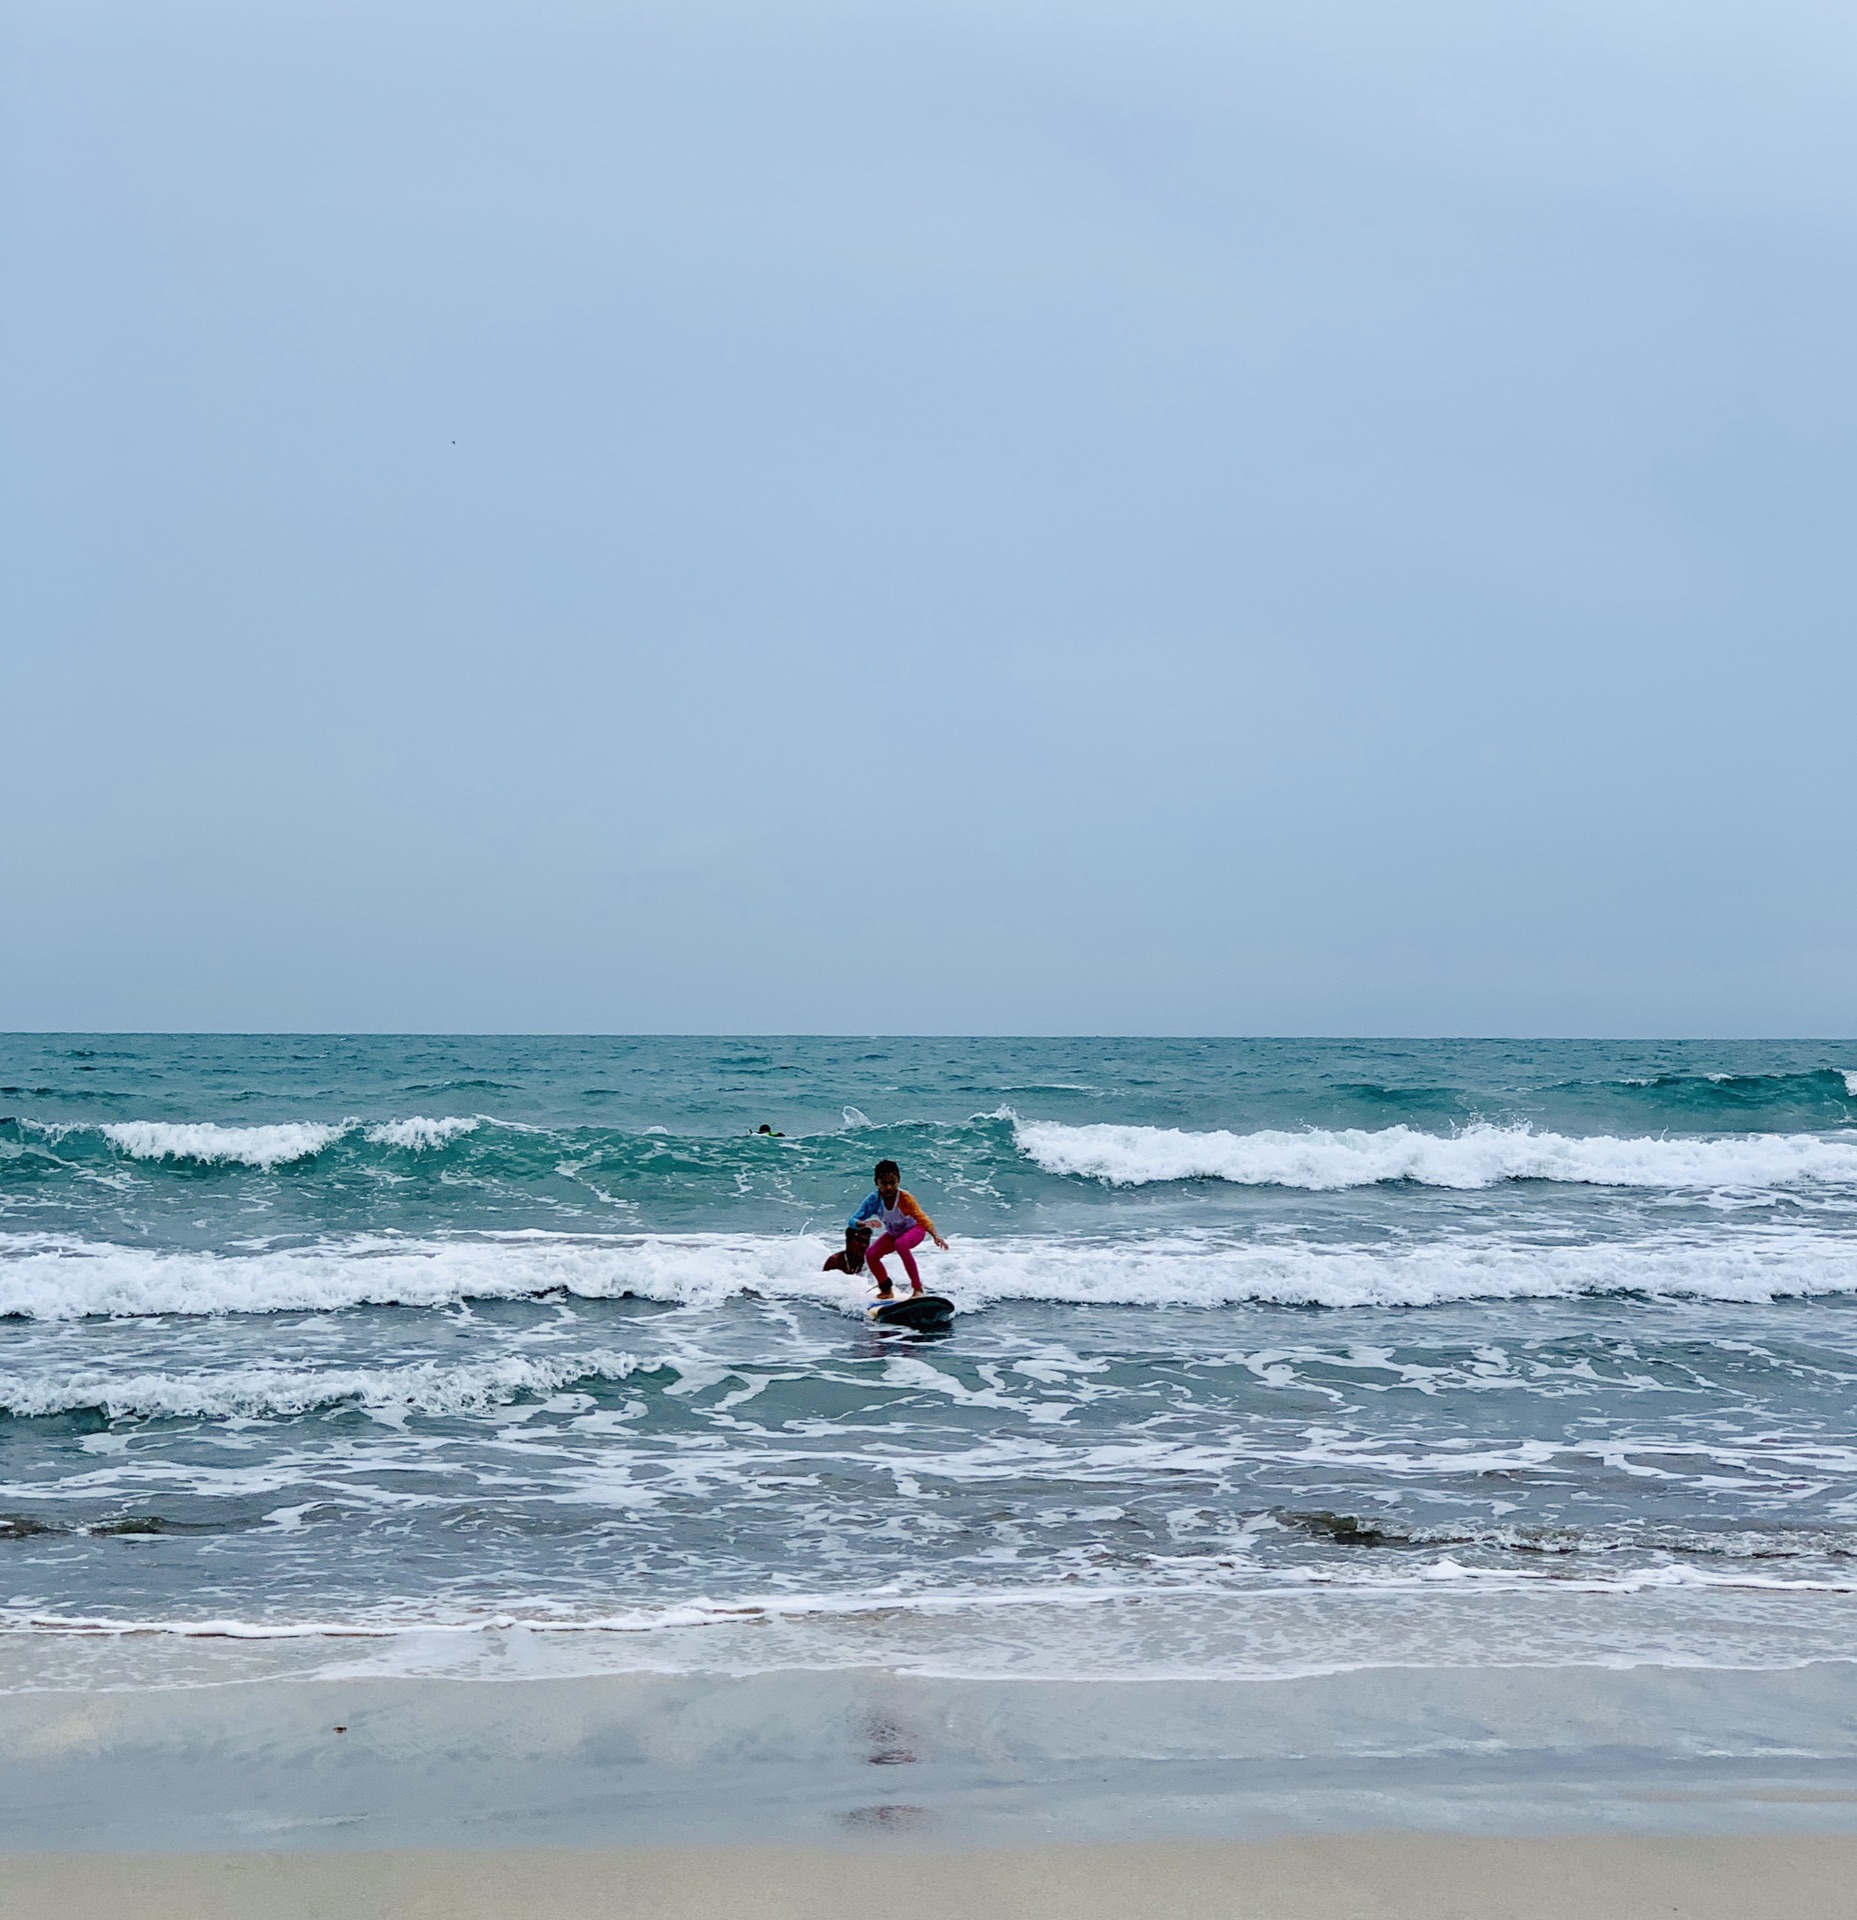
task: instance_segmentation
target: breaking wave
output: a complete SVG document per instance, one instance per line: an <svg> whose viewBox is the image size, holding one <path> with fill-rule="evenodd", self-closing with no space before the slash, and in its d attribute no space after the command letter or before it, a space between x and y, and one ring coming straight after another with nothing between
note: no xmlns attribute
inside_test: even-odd
<svg viewBox="0 0 1857 1920"><path fill-rule="evenodd" d="M294 1415L349 1403L377 1419L395 1422L416 1414L443 1416L483 1411L526 1395L548 1396L583 1381L620 1379L656 1363L605 1350L553 1362L517 1356L467 1365L426 1362L397 1367L338 1368L243 1367L210 1371L124 1375L82 1370L34 1378L0 1373L0 1410L19 1419L94 1410L112 1419L135 1416L217 1418Z"/></svg>
<svg viewBox="0 0 1857 1920"><path fill-rule="evenodd" d="M1048 1173L1094 1178L1116 1187L1212 1178L1239 1184L1333 1191L1398 1181L1467 1191L1519 1179L1636 1188L1713 1189L1857 1182L1857 1135L1762 1134L1710 1139L1574 1137L1517 1126L1474 1125L1447 1136L1399 1125L1379 1130L1223 1131L1193 1132L1161 1127L1018 1121L1014 1127L1021 1150Z"/></svg>
<svg viewBox="0 0 1857 1920"><path fill-rule="evenodd" d="M202 1165L238 1164L267 1170L317 1155L349 1130L348 1124L292 1123L238 1128L209 1123L176 1123L136 1121L107 1124L97 1130L119 1151L134 1159L190 1161Z"/></svg>
<svg viewBox="0 0 1857 1920"><path fill-rule="evenodd" d="M1550 1299L1612 1295L1747 1303L1857 1293L1857 1244L1811 1228L1785 1228L1707 1235L1677 1231L1631 1242L1567 1245L1466 1237L1395 1249L1249 1242L1191 1230L1107 1240L1058 1237L962 1241L927 1265L926 1280L966 1311L1010 1301L1051 1301L1071 1306L1208 1307L1249 1304L1331 1308L1420 1307L1457 1301ZM810 1236L648 1235L626 1238L529 1233L498 1237L414 1240L367 1238L251 1253L168 1251L22 1235L0 1237L0 1316L50 1321L106 1316L253 1314L373 1307L437 1308L478 1300L535 1298L640 1299L681 1306L717 1307L744 1296L807 1302L847 1314L862 1311L864 1284L819 1271L828 1242Z"/></svg>
<svg viewBox="0 0 1857 1920"><path fill-rule="evenodd" d="M477 1117L449 1117L438 1119L413 1116L408 1118L369 1126L365 1130L366 1139L375 1144L417 1151L439 1148L454 1139L476 1131L483 1122Z"/></svg>
<svg viewBox="0 0 1857 1920"><path fill-rule="evenodd" d="M1003 1107L958 1123L911 1123L885 1132L929 1189L981 1191L1012 1169L1129 1187L1198 1180L1312 1191L1339 1191L1402 1182L1435 1189L1475 1190L1515 1181L1695 1192L1857 1184L1857 1127L1833 1126L1814 1131L1693 1134L1572 1133L1479 1121L1452 1130L1404 1121L1381 1127L1316 1127L1194 1131L1166 1126L1025 1119ZM293 1121L251 1126L145 1120L83 1125L14 1118L0 1121L0 1155L10 1150L14 1179L53 1179L130 1160L183 1175L187 1167L343 1177L351 1170L373 1170L400 1184L422 1163L413 1191L449 1191L458 1176L536 1193L553 1182L595 1174L610 1193L654 1197L671 1177L691 1199L739 1195L745 1181L770 1194L796 1179L849 1187L867 1177L871 1144L853 1128L769 1143L739 1137L586 1127L546 1128L481 1116L414 1116L379 1120Z"/></svg>
<svg viewBox="0 0 1857 1920"><path fill-rule="evenodd" d="M413 1151L434 1149L475 1130L483 1123L477 1117L413 1117L362 1126L352 1119L336 1123L304 1122L236 1127L207 1122L185 1123L146 1121L108 1123L95 1130L119 1152L137 1160L189 1162L201 1165L239 1165L267 1171L314 1157L358 1130L371 1144ZM46 1126L42 1131L55 1138L80 1129Z"/></svg>

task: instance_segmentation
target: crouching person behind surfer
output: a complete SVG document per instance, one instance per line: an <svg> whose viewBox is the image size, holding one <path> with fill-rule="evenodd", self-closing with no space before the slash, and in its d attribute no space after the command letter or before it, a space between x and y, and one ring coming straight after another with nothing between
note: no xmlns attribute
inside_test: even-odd
<svg viewBox="0 0 1857 1920"><path fill-rule="evenodd" d="M948 1245L913 1196L900 1187L900 1169L894 1160L882 1160L874 1168L876 1188L847 1223L853 1228L870 1219L882 1225L882 1235L871 1243L865 1257L880 1299L892 1298L891 1282L881 1263L882 1257L894 1251L899 1256L915 1294L924 1291L912 1250L927 1236L944 1252Z"/></svg>
<svg viewBox="0 0 1857 1920"><path fill-rule="evenodd" d="M846 1228L844 1249L828 1256L823 1265L823 1271L835 1271L851 1275L862 1274L873 1231L867 1225L853 1224Z"/></svg>

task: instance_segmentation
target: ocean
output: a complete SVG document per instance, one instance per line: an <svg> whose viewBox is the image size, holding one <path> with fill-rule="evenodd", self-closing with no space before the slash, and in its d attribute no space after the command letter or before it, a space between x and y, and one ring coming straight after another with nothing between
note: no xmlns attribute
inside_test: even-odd
<svg viewBox="0 0 1857 1920"><path fill-rule="evenodd" d="M1428 1675L1429 1700L1481 1672L1779 1675L1850 1671L1857 1558L1857 1048L1850 1044L1060 1039L110 1037L0 1041L0 1687L178 1685L207 1672L476 1676L913 1674L985 1689L1007 1680L1149 1682L1157 1703L1210 1683ZM820 1271L885 1155L951 1242L918 1257L959 1314L944 1338L869 1328L863 1283ZM1847 1764L1848 1736L1805 1730L1818 1682L1737 1710L1754 1748ZM1407 1703L1375 1720L1375 1752L1433 1751L1442 1735ZM1721 1744L1703 1707L1677 1744Z"/></svg>

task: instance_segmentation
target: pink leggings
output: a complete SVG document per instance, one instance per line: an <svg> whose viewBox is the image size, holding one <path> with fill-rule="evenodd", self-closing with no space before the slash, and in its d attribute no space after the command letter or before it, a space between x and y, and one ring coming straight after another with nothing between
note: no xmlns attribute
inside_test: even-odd
<svg viewBox="0 0 1857 1920"><path fill-rule="evenodd" d="M922 1282L911 1250L925 1238L925 1229L913 1224L897 1234L886 1233L872 1243L866 1255L866 1262L880 1288L887 1289L891 1282L878 1257L894 1251L899 1257L915 1292L922 1291Z"/></svg>

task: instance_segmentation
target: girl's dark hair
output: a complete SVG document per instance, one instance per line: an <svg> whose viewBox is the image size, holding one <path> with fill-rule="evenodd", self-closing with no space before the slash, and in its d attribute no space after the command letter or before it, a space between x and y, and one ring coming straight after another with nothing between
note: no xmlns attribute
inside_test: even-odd
<svg viewBox="0 0 1857 1920"><path fill-rule="evenodd" d="M885 1159L878 1162L874 1170L874 1179L881 1184L887 1174L894 1179L900 1180L900 1168L894 1160Z"/></svg>

